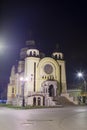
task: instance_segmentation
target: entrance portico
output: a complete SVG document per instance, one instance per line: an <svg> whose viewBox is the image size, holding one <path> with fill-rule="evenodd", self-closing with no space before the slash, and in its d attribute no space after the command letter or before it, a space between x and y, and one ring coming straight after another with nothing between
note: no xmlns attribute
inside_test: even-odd
<svg viewBox="0 0 87 130"><path fill-rule="evenodd" d="M42 92L46 93L50 96L48 97L55 97L57 94L57 89L58 85L57 87L57 81L45 81L43 82L41 88L42 86Z"/></svg>

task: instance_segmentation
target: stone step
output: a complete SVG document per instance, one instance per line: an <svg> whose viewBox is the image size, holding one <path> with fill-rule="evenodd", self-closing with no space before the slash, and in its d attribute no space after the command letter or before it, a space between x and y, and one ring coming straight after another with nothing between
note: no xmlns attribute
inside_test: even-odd
<svg viewBox="0 0 87 130"><path fill-rule="evenodd" d="M69 101L66 97L62 96L57 96L59 97L55 97L53 101L55 101L55 104L58 105L75 105L73 102Z"/></svg>

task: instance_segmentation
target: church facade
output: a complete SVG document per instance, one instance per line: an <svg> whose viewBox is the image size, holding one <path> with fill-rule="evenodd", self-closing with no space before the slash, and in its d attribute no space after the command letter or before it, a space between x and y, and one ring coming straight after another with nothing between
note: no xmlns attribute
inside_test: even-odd
<svg viewBox="0 0 87 130"><path fill-rule="evenodd" d="M54 51L50 57L47 57L37 49L36 50L35 43L32 39L31 41L27 41L28 46L26 48L22 48L20 52L20 61L19 59L17 66L13 65L11 71L10 80L8 85L7 98L7 104L11 104L19 106L36 106L55 106L54 98L58 96L64 94L62 95L67 94L67 88L66 77L66 73L65 62L64 57L62 52Z"/></svg>

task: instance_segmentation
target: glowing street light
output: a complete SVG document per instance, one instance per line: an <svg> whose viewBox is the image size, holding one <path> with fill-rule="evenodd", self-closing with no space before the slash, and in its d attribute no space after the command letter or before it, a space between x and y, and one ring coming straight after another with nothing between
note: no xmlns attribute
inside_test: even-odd
<svg viewBox="0 0 87 130"><path fill-rule="evenodd" d="M78 72L77 75L79 78L83 78L83 73L82 72Z"/></svg>
<svg viewBox="0 0 87 130"><path fill-rule="evenodd" d="M86 91L86 81L84 77L84 74L82 72L78 72L77 75L77 77L81 78L82 80L83 78L84 83L85 93Z"/></svg>

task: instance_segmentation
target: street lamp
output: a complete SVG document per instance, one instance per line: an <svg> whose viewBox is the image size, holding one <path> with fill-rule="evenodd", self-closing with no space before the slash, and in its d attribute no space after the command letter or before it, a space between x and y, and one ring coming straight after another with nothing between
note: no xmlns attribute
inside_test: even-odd
<svg viewBox="0 0 87 130"><path fill-rule="evenodd" d="M25 104L25 100L24 93L25 82L28 80L26 76L26 78L22 77L21 76L20 80L22 83L22 105L24 108Z"/></svg>
<svg viewBox="0 0 87 130"><path fill-rule="evenodd" d="M84 74L82 72L78 72L77 75L77 77L81 78L82 79L83 79L85 91L86 93L86 81L84 77Z"/></svg>

